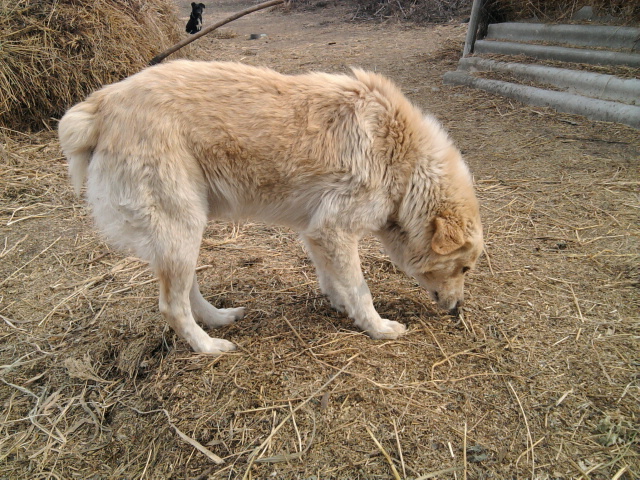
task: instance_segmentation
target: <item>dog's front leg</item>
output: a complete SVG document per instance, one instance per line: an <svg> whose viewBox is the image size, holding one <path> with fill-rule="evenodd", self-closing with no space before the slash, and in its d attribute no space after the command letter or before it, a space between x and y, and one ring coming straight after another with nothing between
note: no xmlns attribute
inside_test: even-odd
<svg viewBox="0 0 640 480"><path fill-rule="evenodd" d="M322 242L306 235L302 235L302 239L305 245L308 254L315 266L319 284L322 293L328 297L333 308L342 313L346 313L346 301L337 285L335 272L333 272L333 265L331 260L327 254Z"/></svg>
<svg viewBox="0 0 640 480"><path fill-rule="evenodd" d="M373 306L372 296L363 276L361 269L357 246L357 237L339 230L325 229L303 235L303 239L317 270L321 288L330 298L332 305L340 310L344 309L354 321L355 325L363 330L371 337L375 339L395 339L406 331L406 327L398 322L381 318Z"/></svg>

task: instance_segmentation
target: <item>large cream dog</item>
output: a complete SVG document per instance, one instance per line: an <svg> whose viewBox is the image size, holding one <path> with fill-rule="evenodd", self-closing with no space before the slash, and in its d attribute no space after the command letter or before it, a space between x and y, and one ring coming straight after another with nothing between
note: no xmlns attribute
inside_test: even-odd
<svg viewBox="0 0 640 480"><path fill-rule="evenodd" d="M346 312L371 338L396 338L407 330L403 324L379 317L361 271L356 244L369 231L381 240L393 262L427 289L442 309L456 310L463 300L464 273L473 267L483 248L478 206L468 168L436 120L419 112L390 81L379 75L355 69L352 76L315 73L287 77L268 69L230 63L176 61L147 69L123 81L101 89L66 112L59 125L60 143L69 163L74 188L79 192L87 177L87 196L97 224L115 246L130 249L151 264L160 284L160 310L172 328L198 352L218 353L235 349L231 342L210 337L194 320L209 326L225 325L244 316L243 308L216 309L202 297L194 274L202 234L208 219L254 219L286 225L299 232L317 270L320 286L335 308Z"/></svg>

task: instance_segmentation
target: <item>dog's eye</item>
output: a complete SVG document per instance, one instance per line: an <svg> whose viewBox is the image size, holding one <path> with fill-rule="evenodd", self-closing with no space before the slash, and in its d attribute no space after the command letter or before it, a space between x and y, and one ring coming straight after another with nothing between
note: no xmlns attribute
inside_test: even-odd
<svg viewBox="0 0 640 480"><path fill-rule="evenodd" d="M468 272L471 268L467 266L466 266L462 268L462 273L464 274Z"/></svg>

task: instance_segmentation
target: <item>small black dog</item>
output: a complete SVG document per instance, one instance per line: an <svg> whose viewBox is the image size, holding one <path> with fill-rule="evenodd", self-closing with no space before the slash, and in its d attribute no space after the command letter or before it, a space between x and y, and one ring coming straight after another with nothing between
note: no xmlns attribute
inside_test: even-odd
<svg viewBox="0 0 640 480"><path fill-rule="evenodd" d="M204 3L199 3L191 2L192 11L189 20L186 26L186 32L193 34L197 33L201 30L203 22L202 18L202 14L205 7Z"/></svg>

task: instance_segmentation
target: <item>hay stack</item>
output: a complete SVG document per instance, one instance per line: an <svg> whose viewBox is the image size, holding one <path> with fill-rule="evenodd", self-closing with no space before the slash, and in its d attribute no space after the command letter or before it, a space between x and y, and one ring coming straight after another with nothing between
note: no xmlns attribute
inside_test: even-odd
<svg viewBox="0 0 640 480"><path fill-rule="evenodd" d="M82 2L75 0L0 0L0 126L17 130L42 127L49 124L51 117L59 117L65 109L99 86L116 81L141 69L156 54L179 40L177 14L172 0L99 0Z"/></svg>

